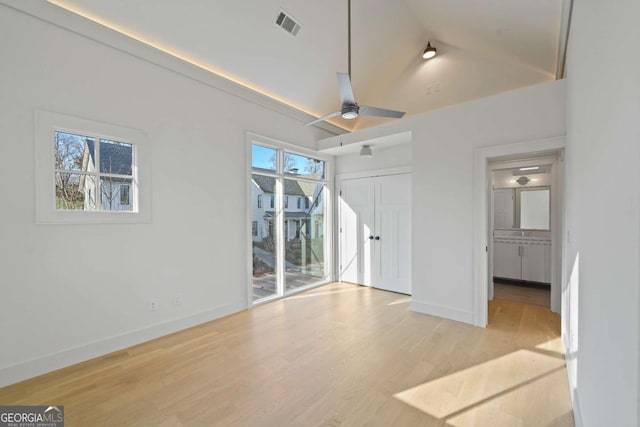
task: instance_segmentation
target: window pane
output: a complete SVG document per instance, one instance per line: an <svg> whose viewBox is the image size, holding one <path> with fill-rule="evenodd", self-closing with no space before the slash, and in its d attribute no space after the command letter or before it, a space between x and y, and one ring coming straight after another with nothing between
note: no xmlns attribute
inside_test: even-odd
<svg viewBox="0 0 640 427"><path fill-rule="evenodd" d="M285 152L284 157L284 172L288 175L294 175L317 179L324 179L325 175L325 162L321 160Z"/></svg>
<svg viewBox="0 0 640 427"><path fill-rule="evenodd" d="M253 285L253 299L255 300L276 294L277 290L276 283L276 248L275 244L276 226L274 209L263 203L252 204ZM275 189L275 178L252 174L251 186L252 200L263 200L266 196L269 201L273 196Z"/></svg>
<svg viewBox="0 0 640 427"><path fill-rule="evenodd" d="M286 195L302 197L310 201L309 208L295 208L285 212L284 223L285 253L286 266L285 277L285 288L289 290L320 281L325 277L324 268L324 233L325 229L324 212L324 185L286 179L284 187Z"/></svg>
<svg viewBox="0 0 640 427"><path fill-rule="evenodd" d="M90 163L94 155L93 151L95 142L93 138L57 131L53 134L55 140L54 144L55 170L80 171L95 171L95 166Z"/></svg>
<svg viewBox="0 0 640 427"><path fill-rule="evenodd" d="M132 180L130 179L115 178L111 177L100 177L100 192L102 208L103 211L132 211L132 196L131 192L132 186Z"/></svg>
<svg viewBox="0 0 640 427"><path fill-rule="evenodd" d="M96 177L92 175L65 173L56 172L55 176L56 186L56 210L76 210L93 211L97 209L96 200Z"/></svg>
<svg viewBox="0 0 640 427"><path fill-rule="evenodd" d="M277 150L270 148L254 144L252 147L252 168L273 171L277 170Z"/></svg>
<svg viewBox="0 0 640 427"><path fill-rule="evenodd" d="M133 152L133 148L131 144L123 143L100 139L100 173L116 174L132 176Z"/></svg>

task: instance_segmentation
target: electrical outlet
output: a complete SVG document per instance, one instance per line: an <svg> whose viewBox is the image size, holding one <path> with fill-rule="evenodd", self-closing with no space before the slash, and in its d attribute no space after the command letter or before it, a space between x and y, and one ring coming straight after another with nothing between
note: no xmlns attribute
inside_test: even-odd
<svg viewBox="0 0 640 427"><path fill-rule="evenodd" d="M152 299L151 298L149 306L151 311L157 311L159 308L159 300L156 298Z"/></svg>
<svg viewBox="0 0 640 427"><path fill-rule="evenodd" d="M182 294L176 294L174 297L173 302L175 306L181 306L183 303L183 298Z"/></svg>

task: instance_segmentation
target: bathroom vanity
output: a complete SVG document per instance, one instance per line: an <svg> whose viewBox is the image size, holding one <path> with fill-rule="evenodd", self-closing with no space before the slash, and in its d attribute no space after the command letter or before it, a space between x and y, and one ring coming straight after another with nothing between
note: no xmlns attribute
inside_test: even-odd
<svg viewBox="0 0 640 427"><path fill-rule="evenodd" d="M552 239L550 227L550 187L529 187L527 188L507 188L494 190L493 277L496 278L550 284L552 280L551 272L552 246Z"/></svg>
<svg viewBox="0 0 640 427"><path fill-rule="evenodd" d="M550 231L530 230L495 230L493 238L494 260L493 277L499 278L543 283L547 284L551 282L551 261L552 251Z"/></svg>

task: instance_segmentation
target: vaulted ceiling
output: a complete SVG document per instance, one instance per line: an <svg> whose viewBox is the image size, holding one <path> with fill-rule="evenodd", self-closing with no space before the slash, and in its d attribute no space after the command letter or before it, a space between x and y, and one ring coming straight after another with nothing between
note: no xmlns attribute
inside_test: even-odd
<svg viewBox="0 0 640 427"><path fill-rule="evenodd" d="M408 116L555 79L564 36L562 26L563 0L352 0L352 81L357 101L361 104L406 111ZM347 72L347 0L304 1L300 0L192 0L186 1L158 0L49 0L52 2L296 107L318 117L340 108L335 72ZM282 9L301 23L301 29L294 38L273 22ZM351 122L338 117L333 123L350 130L372 126L389 120L362 116ZM420 55L429 39L438 50L438 56L425 62Z"/></svg>

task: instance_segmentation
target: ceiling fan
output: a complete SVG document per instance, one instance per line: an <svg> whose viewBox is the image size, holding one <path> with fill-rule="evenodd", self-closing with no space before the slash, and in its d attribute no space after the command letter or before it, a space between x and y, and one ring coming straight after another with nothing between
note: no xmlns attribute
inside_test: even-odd
<svg viewBox="0 0 640 427"><path fill-rule="evenodd" d="M307 126L341 115L344 119L354 119L360 115L365 115L392 118L400 118L404 116L405 112L396 111L387 109L367 106L361 106L356 102L351 83L351 0L348 0L348 64L349 70L348 74L337 72L338 87L341 101L341 106L340 110L326 115L311 121L305 124Z"/></svg>

